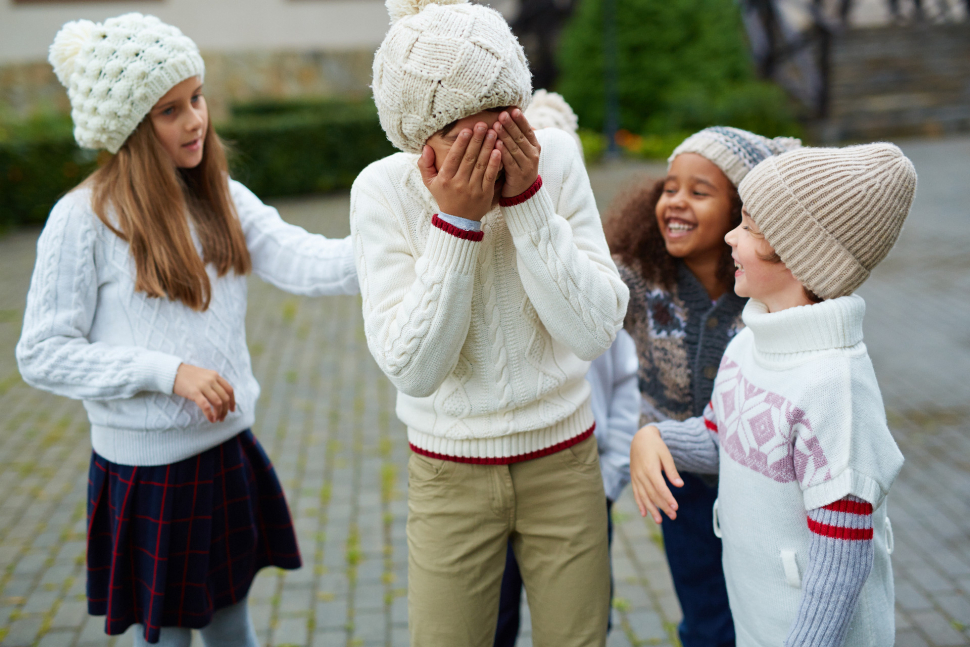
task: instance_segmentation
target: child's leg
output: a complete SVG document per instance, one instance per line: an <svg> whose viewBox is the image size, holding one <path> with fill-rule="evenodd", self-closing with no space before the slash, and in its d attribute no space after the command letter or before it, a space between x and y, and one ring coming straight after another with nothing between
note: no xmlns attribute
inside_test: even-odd
<svg viewBox="0 0 970 647"><path fill-rule="evenodd" d="M526 590L532 621L532 643L538 647L588 647L605 644L609 614L610 582L607 512L595 438L590 438L574 446L545 457L512 465L511 474L516 497L514 548Z"/></svg>
<svg viewBox="0 0 970 647"><path fill-rule="evenodd" d="M160 629L159 642L154 644L148 643L144 637L145 631L143 625L136 625L136 630L133 643L134 647L190 647L191 641L191 629L179 627L163 627Z"/></svg>
<svg viewBox="0 0 970 647"><path fill-rule="evenodd" d="M411 646L433 646L492 647L496 629L500 592L514 502L508 466L467 464L445 461L412 454L409 461L409 472L407 533L408 543L408 599Z"/></svg>
<svg viewBox="0 0 970 647"><path fill-rule="evenodd" d="M201 630L202 637L206 647L258 647L258 642L249 612L247 598L231 606L222 608L215 613L210 624Z"/></svg>

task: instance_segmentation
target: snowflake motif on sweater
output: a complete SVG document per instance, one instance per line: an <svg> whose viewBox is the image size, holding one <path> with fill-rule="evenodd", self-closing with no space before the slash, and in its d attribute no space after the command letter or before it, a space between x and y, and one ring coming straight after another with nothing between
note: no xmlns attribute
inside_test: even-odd
<svg viewBox="0 0 970 647"><path fill-rule="evenodd" d="M726 454L738 463L781 483L797 481L807 488L831 479L828 462L805 412L781 395L759 387L745 378L738 364L725 356L721 362L714 397L719 398L724 418L718 428L721 433L721 444Z"/></svg>

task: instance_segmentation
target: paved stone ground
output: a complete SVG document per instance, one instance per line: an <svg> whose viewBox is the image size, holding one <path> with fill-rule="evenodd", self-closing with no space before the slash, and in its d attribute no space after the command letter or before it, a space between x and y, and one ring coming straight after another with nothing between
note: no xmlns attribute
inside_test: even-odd
<svg viewBox="0 0 970 647"><path fill-rule="evenodd" d="M264 388L255 429L277 466L295 517L306 566L298 572L262 571L249 598L260 637L265 645L406 645L406 440L393 411L394 392L366 352L357 298L306 299L293 297L252 280L248 325L255 372ZM897 248L862 291L869 305L866 333L894 431L908 460L892 494L899 646L970 645L970 457L967 417L970 400L970 336L968 300L970 293L970 138L905 144L921 175L917 206ZM76 403L33 390L20 381L13 358L38 231L21 231L0 239L0 646L130 645L130 635L111 641L103 635L103 619L87 617L84 599L84 497L90 448L83 409ZM617 506L614 557L617 598L610 646L675 645L679 608L673 593L657 527L638 518L628 490ZM332 236L345 234L348 199L344 195L279 203L286 219ZM622 164L598 168L591 174L601 208L630 176L662 170L659 166ZM527 619L519 645L532 645Z"/></svg>

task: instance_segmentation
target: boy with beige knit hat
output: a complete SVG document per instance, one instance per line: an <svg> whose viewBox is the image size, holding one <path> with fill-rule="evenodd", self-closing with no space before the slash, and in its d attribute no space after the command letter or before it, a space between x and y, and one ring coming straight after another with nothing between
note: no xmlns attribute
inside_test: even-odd
<svg viewBox="0 0 970 647"><path fill-rule="evenodd" d="M398 389L397 414L406 426L410 445L408 541L409 626L413 645L492 645L507 544L511 538L530 602L535 640L541 644L604 645L610 595L606 511L586 373L590 361L609 349L624 318L629 295L612 262L581 156L571 137L557 128L535 132L523 114L531 99L530 73L522 50L500 13L459 0L388 0L392 23L374 59L373 89L382 127L401 152L372 164L356 179L351 196L351 228L362 295L365 334L372 356Z"/></svg>
<svg viewBox="0 0 970 647"><path fill-rule="evenodd" d="M719 493L714 512L714 532L722 537L725 576L739 646L774 645L823 647L892 645L894 641L894 597L891 565L892 529L886 514L886 496L904 461L889 431L878 385L861 335L865 302L853 293L894 245L913 199L917 178L912 164L894 144L875 144L837 149L804 148L764 160L738 186L744 206L742 224L726 236L736 262L736 294L750 298L742 316L746 327L728 345L716 378L712 400L701 417L643 427L631 446L631 471L638 505L659 520L658 508L674 519L677 505L663 481L662 471L676 487L681 484L676 468L719 474Z"/></svg>

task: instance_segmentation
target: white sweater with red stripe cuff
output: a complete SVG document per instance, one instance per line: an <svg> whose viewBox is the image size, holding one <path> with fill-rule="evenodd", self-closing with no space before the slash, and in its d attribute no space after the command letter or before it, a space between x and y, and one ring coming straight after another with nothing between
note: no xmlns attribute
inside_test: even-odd
<svg viewBox="0 0 970 647"><path fill-rule="evenodd" d="M719 473L719 494L714 513L715 532L722 536L725 574L739 647L767 645L890 646L894 639L893 585L890 558L892 539L886 512L886 496L902 465L902 457L888 429L881 397L862 337L863 300L852 296L768 314L763 304L750 300L742 316L747 327L729 344L721 363L711 400L703 417L657 424L679 468Z"/></svg>
<svg viewBox="0 0 970 647"><path fill-rule="evenodd" d="M594 419L589 405L590 389L584 378L590 361L609 349L624 318L629 294L611 259L585 168L573 141L562 131L548 129L537 132L542 148L539 167L541 185L484 215L481 232L467 231L434 216L441 211L420 177L415 155L397 154L372 164L356 179L351 196L351 229L362 295L365 334L371 354L398 390L397 415L406 424L411 448L428 455L469 462L505 463L549 453L592 434Z"/></svg>

